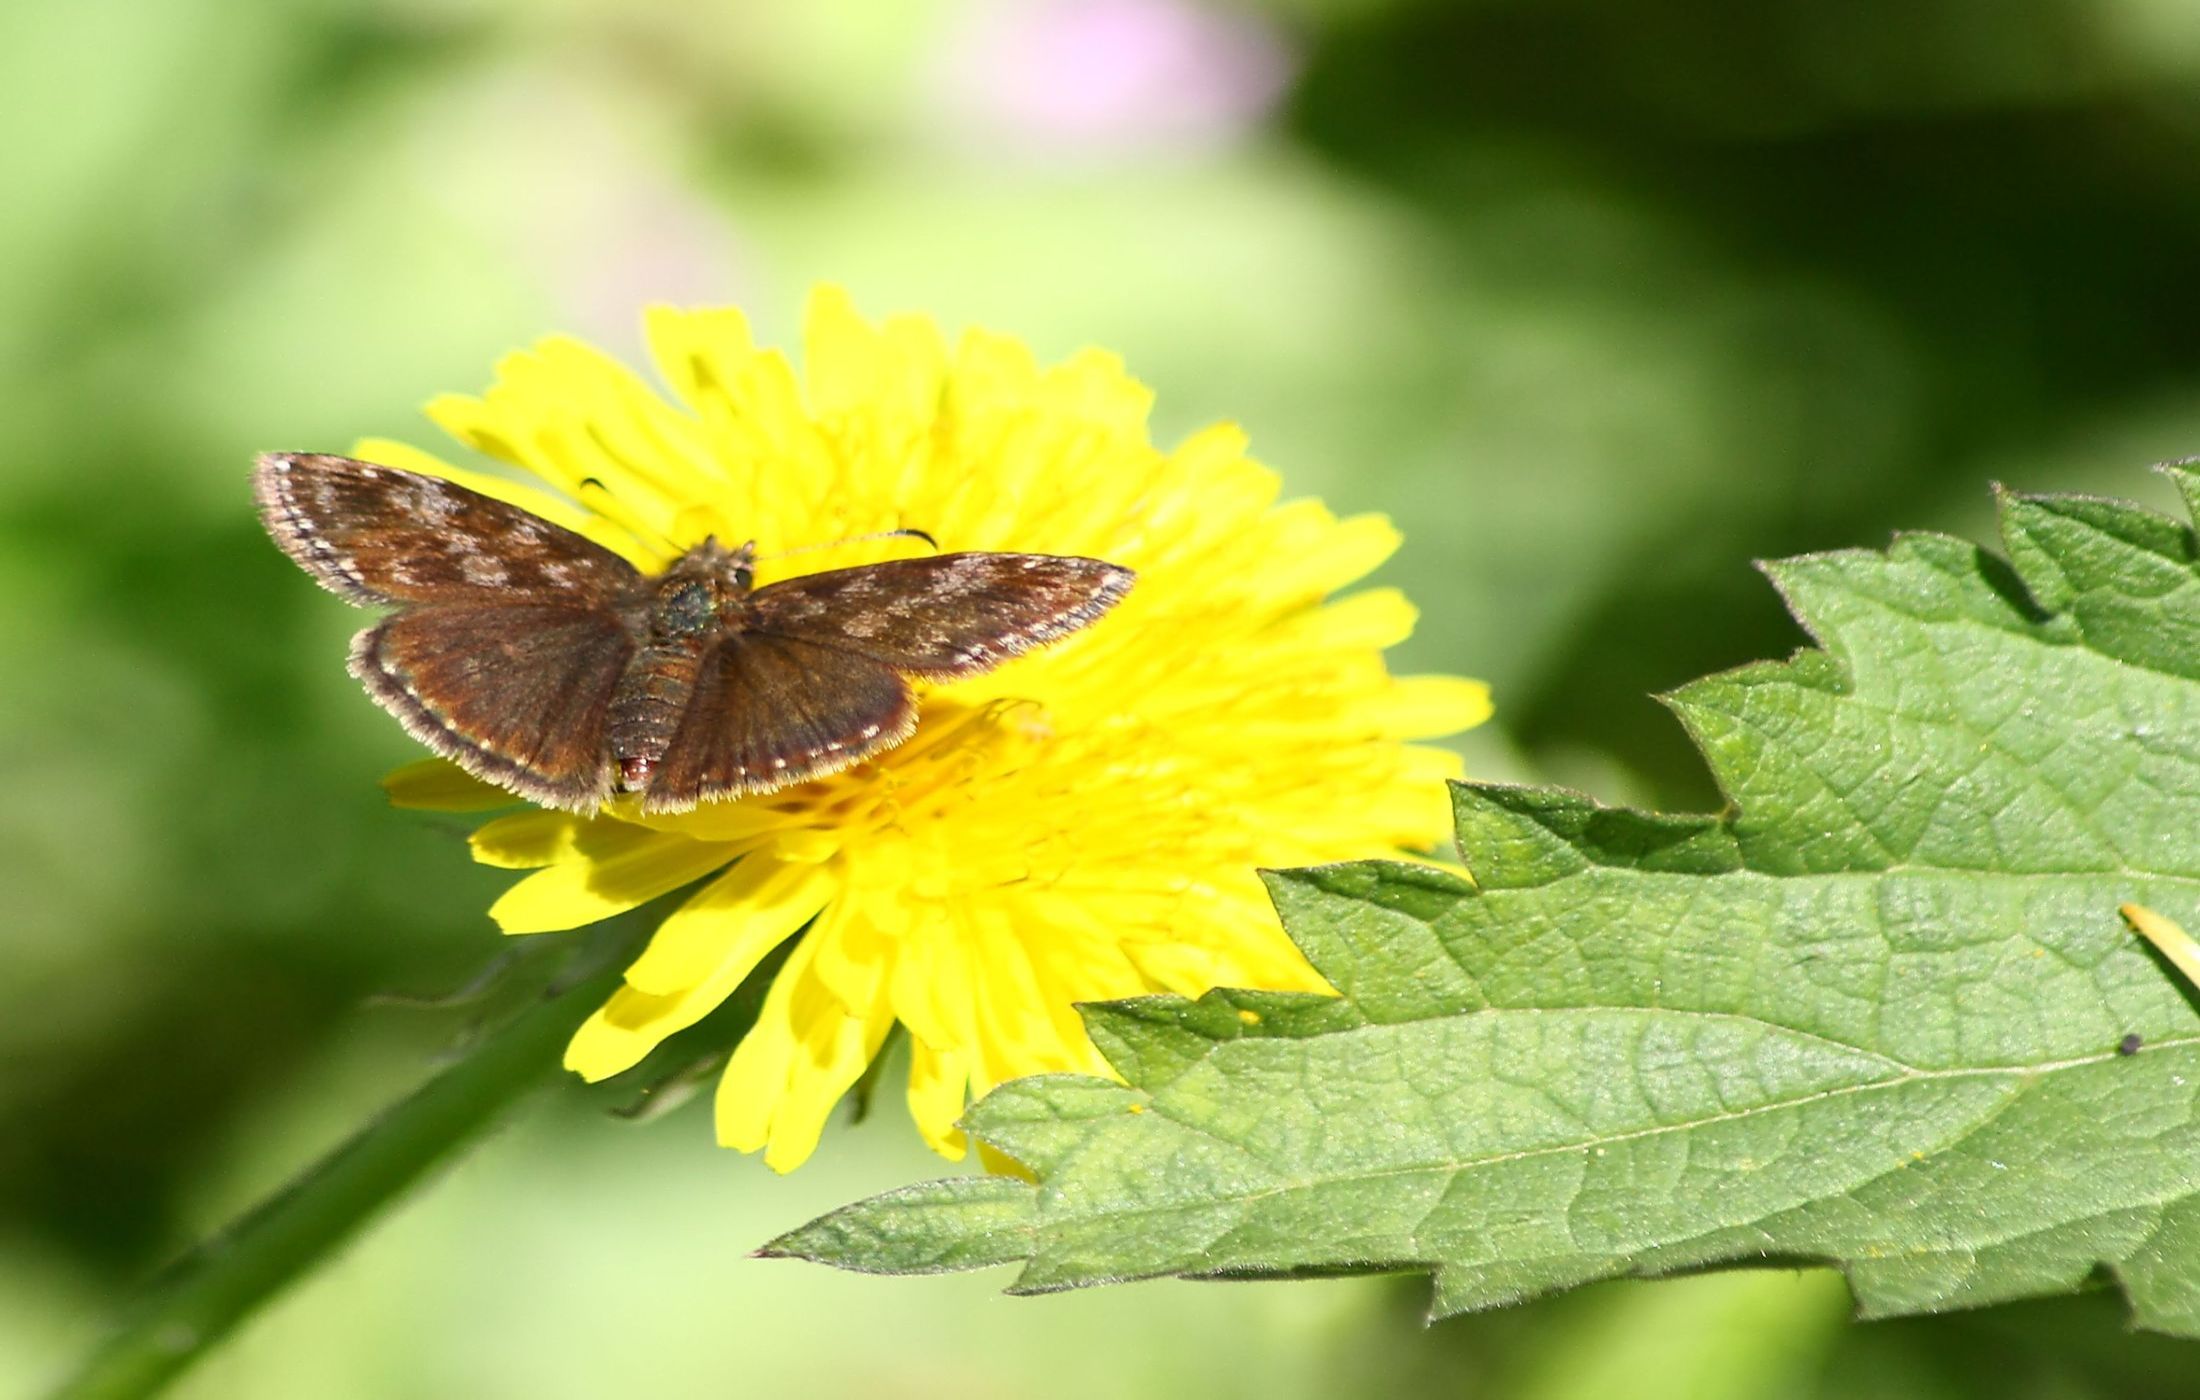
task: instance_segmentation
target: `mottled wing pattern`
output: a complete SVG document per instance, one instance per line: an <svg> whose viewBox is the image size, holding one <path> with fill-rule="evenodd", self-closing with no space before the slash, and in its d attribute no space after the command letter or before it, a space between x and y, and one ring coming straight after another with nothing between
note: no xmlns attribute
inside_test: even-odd
<svg viewBox="0 0 2200 1400"><path fill-rule="evenodd" d="M862 656L796 638L734 631L723 636L703 659L683 720L644 790L643 809L650 812L682 812L702 801L771 791L839 771L907 738L916 724L916 705L904 682L887 666Z"/></svg>
<svg viewBox="0 0 2200 1400"><path fill-rule="evenodd" d="M416 738L473 775L546 806L579 811L593 810L612 791L613 771L605 743L605 722L612 695L637 646L615 614L596 609L523 603L486 606L448 605L404 611L357 635L350 668L375 700L393 713Z"/></svg>
<svg viewBox="0 0 2200 1400"><path fill-rule="evenodd" d="M266 526L281 547L325 587L356 604L397 606L399 611L355 639L352 672L421 741L475 775L545 805L589 812L613 793L619 772L607 733L614 702L651 624L636 611L648 593L641 575L621 557L532 513L432 476L320 454L274 454L261 458L254 481ZM708 644L664 755L647 768L644 810L682 811L710 799L768 792L841 770L909 737L917 707L902 674L941 679L973 675L1088 624L1115 604L1132 584L1132 572L1096 559L966 552L802 576L749 594L747 613Z"/></svg>
<svg viewBox="0 0 2200 1400"><path fill-rule="evenodd" d="M971 552L895 561L801 576L759 589L752 597L757 632L814 643L866 657L900 672L935 678L972 676L1093 622L1124 596L1135 578L1132 571L1103 561L1069 556Z"/></svg>
<svg viewBox="0 0 2200 1400"><path fill-rule="evenodd" d="M639 580L630 563L593 542L519 508L438 478L336 456L313 454L268 454L258 461L254 486L266 527L284 551L327 589L358 605L446 601L542 600L584 604L607 603Z"/></svg>

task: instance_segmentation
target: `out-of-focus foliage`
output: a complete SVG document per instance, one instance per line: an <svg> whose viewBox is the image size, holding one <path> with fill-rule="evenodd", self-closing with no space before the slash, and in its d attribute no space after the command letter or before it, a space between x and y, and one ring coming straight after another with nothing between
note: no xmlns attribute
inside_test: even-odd
<svg viewBox="0 0 2200 1400"><path fill-rule="evenodd" d="M1499 722L1469 754L1478 773L1583 783L1609 800L1701 804L1709 785L1650 690L1799 641L1745 559L1871 541L1895 525L1981 530L1981 483L2124 491L2143 462L2200 451L2200 20L2183 0L1747 5L1721 0L1306 0L1269 10L1147 0L798 3L90 0L0 9L0 424L0 759L14 784L0 843L0 1389L56 1368L120 1288L417 1074L466 1016L365 1004L371 994L449 989L499 950L481 913L495 885L447 827L385 810L371 780L414 750L341 672L346 610L302 585L250 520L243 475L252 451L415 433L428 394L482 384L495 354L559 327L631 354L642 300L743 302L783 341L808 281L839 279L874 313L907 306L1018 332L1051 357L1090 341L1116 348L1160 391L1164 435L1230 415L1297 487L1408 526L1391 580L1434 600L1402 665L1482 674L1497 686ZM1317 1393L1348 1377L1505 1395L1599 1394L1602 1358L1642 1357L1629 1378L1673 1394L2180 1394L2189 1353L2120 1336L2105 1300L1860 1329L1819 1279L1628 1285L1419 1333L1416 1292L1366 1280L1240 1291L1169 1286L1020 1305L989 1300L990 1280L888 1284L742 1260L775 1230L924 1170L892 1106L790 1184L705 1147L692 1119L636 1129L591 1112L538 1117L273 1313L186 1389L201 1395L723 1394L730 1376L850 1390Z"/></svg>

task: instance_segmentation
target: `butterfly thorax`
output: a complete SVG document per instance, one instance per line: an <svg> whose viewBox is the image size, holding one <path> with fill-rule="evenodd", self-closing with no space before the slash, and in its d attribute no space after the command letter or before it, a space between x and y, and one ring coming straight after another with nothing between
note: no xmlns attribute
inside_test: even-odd
<svg viewBox="0 0 2200 1400"><path fill-rule="evenodd" d="M726 632L747 626L752 609L748 600L753 582L754 543L730 551L708 538L659 574L641 581L625 617L638 646L614 692L607 716L606 741L623 791L641 790L675 739L707 652Z"/></svg>

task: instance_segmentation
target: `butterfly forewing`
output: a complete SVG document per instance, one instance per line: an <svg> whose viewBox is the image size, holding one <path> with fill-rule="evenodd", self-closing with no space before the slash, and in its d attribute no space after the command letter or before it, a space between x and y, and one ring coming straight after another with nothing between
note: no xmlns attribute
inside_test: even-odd
<svg viewBox="0 0 2200 1400"><path fill-rule="evenodd" d="M636 645L615 616L603 611L544 604L430 606L400 613L359 634L353 649L352 674L422 742L476 776L549 807L591 810L611 793L612 771L604 740L606 712Z"/></svg>
<svg viewBox="0 0 2200 1400"><path fill-rule="evenodd" d="M762 588L752 596L756 630L860 654L897 671L941 679L974 675L1084 626L1114 605L1131 586L1132 571L1102 561L1068 556L999 553L961 553L881 563L802 576Z"/></svg>
<svg viewBox="0 0 2200 1400"><path fill-rule="evenodd" d="M635 586L641 576L627 561L591 541L520 508L438 478L340 457L314 454L269 454L259 460L254 484L265 524L282 549L326 587L354 603L369 605L425 602L541 600L575 604L607 603Z"/></svg>
<svg viewBox="0 0 2200 1400"><path fill-rule="evenodd" d="M886 665L853 653L798 639L735 631L722 637L703 659L686 714L644 791L645 811L683 811L710 799L771 791L839 771L908 737L916 722L916 705L904 682Z"/></svg>

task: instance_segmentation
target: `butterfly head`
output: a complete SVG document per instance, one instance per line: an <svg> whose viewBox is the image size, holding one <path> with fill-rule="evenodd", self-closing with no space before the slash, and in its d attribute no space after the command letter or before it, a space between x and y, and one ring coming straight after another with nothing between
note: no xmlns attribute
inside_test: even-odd
<svg viewBox="0 0 2200 1400"><path fill-rule="evenodd" d="M697 638L716 631L745 609L744 601L754 586L755 545L751 542L730 550L708 536L650 582L650 631L659 638Z"/></svg>
<svg viewBox="0 0 2200 1400"><path fill-rule="evenodd" d="M728 549L712 535L706 537L678 560L667 572L667 577L677 574L715 579L722 587L736 593L746 593L754 587L754 567L757 557L756 541L748 541L734 549Z"/></svg>

